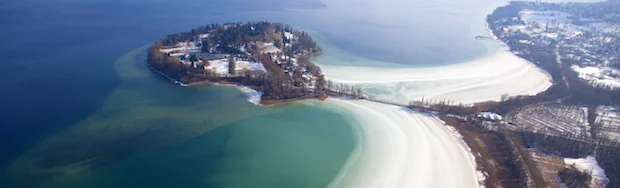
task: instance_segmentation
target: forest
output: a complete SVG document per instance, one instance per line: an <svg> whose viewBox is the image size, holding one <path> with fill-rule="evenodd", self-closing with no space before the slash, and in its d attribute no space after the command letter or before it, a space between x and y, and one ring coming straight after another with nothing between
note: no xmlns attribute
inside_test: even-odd
<svg viewBox="0 0 620 188"><path fill-rule="evenodd" d="M519 132L517 137L518 137L526 148L531 148L541 153L572 158L583 158L589 155L594 156L600 166L604 169L606 174L610 181L607 187L616 187L620 186L620 157L620 141L601 138L594 139L570 134L556 136L547 134L543 132Z"/></svg>

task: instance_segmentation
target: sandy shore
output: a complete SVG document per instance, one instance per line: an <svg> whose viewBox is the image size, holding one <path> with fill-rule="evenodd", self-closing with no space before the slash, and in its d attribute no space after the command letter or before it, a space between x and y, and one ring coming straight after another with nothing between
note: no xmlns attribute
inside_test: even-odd
<svg viewBox="0 0 620 188"><path fill-rule="evenodd" d="M352 121L357 125L355 129L358 136L358 145L345 166L329 187L373 188L414 187L478 187L475 168L464 143L457 138L437 119L431 116L422 114L398 107L359 100L349 100L330 98L323 105L345 111L355 117Z"/></svg>
<svg viewBox="0 0 620 188"><path fill-rule="evenodd" d="M328 79L338 82L361 85L369 97L393 101L405 104L412 100L428 99L447 100L452 100L458 103L470 104L472 103L493 100L499 100L503 94L516 95L532 95L542 92L552 85L550 76L543 70L537 67L532 63L518 57L505 49L500 49L486 57L462 63L450 65L433 67L399 68L388 68L320 65Z"/></svg>
<svg viewBox="0 0 620 188"><path fill-rule="evenodd" d="M439 120L431 116L392 106L365 101L354 101L335 99L328 99L327 104L343 108L353 116L356 122L359 139L358 147L336 179L332 182L331 187L479 187L479 177L475 162L463 141L451 131ZM543 70L532 63L513 54L504 47L485 57L462 63L442 66L401 68L390 68L320 65L328 79L336 82L360 85L368 97L405 104L412 100L428 99L443 100L451 100L457 103L469 104L492 100L499 100L503 94L514 95L534 95L544 91L552 85L551 77Z"/></svg>

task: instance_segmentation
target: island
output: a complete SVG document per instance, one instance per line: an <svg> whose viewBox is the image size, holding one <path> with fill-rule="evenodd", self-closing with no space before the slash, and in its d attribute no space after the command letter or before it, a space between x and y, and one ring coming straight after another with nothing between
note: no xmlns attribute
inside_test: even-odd
<svg viewBox="0 0 620 188"><path fill-rule="evenodd" d="M246 86L262 93L260 104L266 105L303 99L326 99L328 93L341 93L352 94L359 90L352 87L342 86L335 87L333 83L326 80L319 67L311 62L311 58L322 53L321 49L307 32L295 30L290 26L279 23L261 22L254 23L237 23L215 24L200 27L187 32L172 34L154 43L148 50L147 60L150 68L163 76L180 85L187 86L206 84L229 84Z"/></svg>

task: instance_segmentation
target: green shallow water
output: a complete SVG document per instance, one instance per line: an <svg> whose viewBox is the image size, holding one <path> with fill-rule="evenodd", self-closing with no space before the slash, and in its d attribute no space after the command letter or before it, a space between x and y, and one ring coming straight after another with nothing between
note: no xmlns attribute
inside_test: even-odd
<svg viewBox="0 0 620 188"><path fill-rule="evenodd" d="M231 187L325 187L336 175L348 157L354 143L350 135L350 128L337 123L344 117L318 108L301 105L285 112L250 118L223 126L207 133L196 139L188 141L176 146L153 152L148 152L138 156L118 166L93 175L60 183L50 187L134 187L138 185L142 187ZM320 120L299 122L300 119L307 119L312 117L321 117Z"/></svg>
<svg viewBox="0 0 620 188"><path fill-rule="evenodd" d="M101 108L81 122L65 130L60 131L45 139L32 149L13 162L6 173L14 179L16 185L41 187L324 187L334 178L349 156L355 145L352 130L347 115L319 105L296 103L279 105L272 107L261 107L247 102L246 97L234 87L216 86L180 87L150 72L144 62L144 47L127 53L116 61L115 68L122 80L120 86L112 93Z"/></svg>

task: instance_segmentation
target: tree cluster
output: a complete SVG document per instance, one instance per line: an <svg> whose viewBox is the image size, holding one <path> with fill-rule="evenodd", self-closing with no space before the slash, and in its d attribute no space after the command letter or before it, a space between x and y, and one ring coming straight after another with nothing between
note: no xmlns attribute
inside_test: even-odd
<svg viewBox="0 0 620 188"><path fill-rule="evenodd" d="M567 187L590 187L591 176L590 175L580 171L573 166L568 167L570 168L564 168L558 172L558 176L563 184Z"/></svg>
<svg viewBox="0 0 620 188"><path fill-rule="evenodd" d="M455 101L446 99L440 100L432 98L424 98L424 97L420 100L413 100L408 103L408 107L415 110L430 111L438 112L444 114L450 114L466 116L478 113L478 110L474 107L470 106L466 106L460 103L457 104Z"/></svg>
<svg viewBox="0 0 620 188"><path fill-rule="evenodd" d="M357 85L348 84L340 83L336 83L330 80L326 80L327 81L324 81L325 85L325 89L327 89L331 94L336 95L343 95L350 96L356 98L365 98L365 96L363 93L361 86Z"/></svg>
<svg viewBox="0 0 620 188"><path fill-rule="evenodd" d="M277 100L297 98L307 96L315 92L309 89L303 82L298 82L294 80L289 77L282 75L270 75L265 81L263 85L263 93L264 91L263 100Z"/></svg>
<svg viewBox="0 0 620 188"><path fill-rule="evenodd" d="M258 55L258 60L262 62L263 65L268 72L274 74L279 75L284 74L284 70L274 61L272 59L270 55L264 54L260 54L262 55Z"/></svg>
<svg viewBox="0 0 620 188"><path fill-rule="evenodd" d="M540 132L519 132L518 137L521 141L524 147L534 149L541 153L571 158L583 158L589 156L594 156L600 166L604 169L607 176L610 181L608 185L610 187L615 187L620 186L620 161L618 157L620 154L620 141L602 138L593 139L579 135L575 135L568 133L561 135L550 135L547 133L538 131Z"/></svg>
<svg viewBox="0 0 620 188"><path fill-rule="evenodd" d="M163 42L158 40L155 44L150 47L147 51L147 60L152 68L163 73L164 74L176 80L180 80L184 76L187 68L183 66L177 58L174 58L167 55L159 52L159 51L163 46Z"/></svg>

